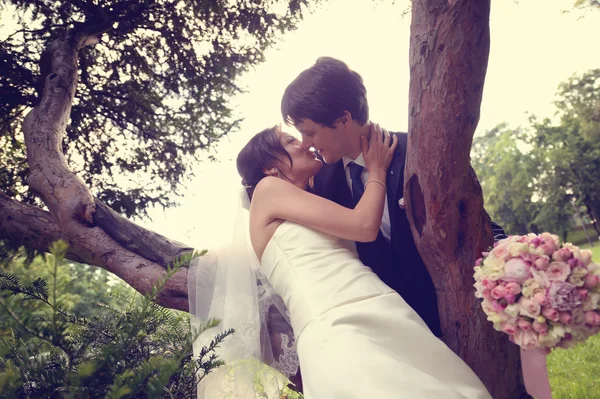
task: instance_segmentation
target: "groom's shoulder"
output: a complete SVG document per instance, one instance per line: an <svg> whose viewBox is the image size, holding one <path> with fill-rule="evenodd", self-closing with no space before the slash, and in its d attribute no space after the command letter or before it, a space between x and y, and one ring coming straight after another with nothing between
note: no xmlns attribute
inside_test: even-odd
<svg viewBox="0 0 600 399"><path fill-rule="evenodd" d="M396 154L405 156L406 154L408 135L406 132L389 132L394 135L398 138L398 145L396 150Z"/></svg>

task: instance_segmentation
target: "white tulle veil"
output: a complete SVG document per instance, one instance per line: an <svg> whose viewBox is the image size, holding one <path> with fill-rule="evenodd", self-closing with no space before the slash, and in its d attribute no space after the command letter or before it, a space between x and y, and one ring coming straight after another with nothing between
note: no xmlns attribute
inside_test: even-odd
<svg viewBox="0 0 600 399"><path fill-rule="evenodd" d="M234 329L234 334L226 337L216 350L216 354L226 364L202 377L198 390L198 399L247 398L280 398L282 388L289 382L288 378L296 374L299 366L294 339L288 313L282 300L274 291L260 270L258 260L251 246L249 235L249 199L245 189L241 186L236 203L228 210L220 207L219 212L227 219L233 219L229 238L209 246L206 254L191 261L188 277L189 302L193 334L210 319L220 320L218 325L204 331L194 342L194 357L198 357L202 348L208 346L217 334Z"/></svg>

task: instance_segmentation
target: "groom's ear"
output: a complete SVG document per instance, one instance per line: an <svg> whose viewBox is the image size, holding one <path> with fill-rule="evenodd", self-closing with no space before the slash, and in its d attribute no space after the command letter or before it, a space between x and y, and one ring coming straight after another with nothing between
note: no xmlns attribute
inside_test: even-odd
<svg viewBox="0 0 600 399"><path fill-rule="evenodd" d="M339 122L339 127L345 128L346 127L350 126L350 125L352 121L352 116L350 112L346 110L345 110L342 115L342 116L337 119L338 124Z"/></svg>

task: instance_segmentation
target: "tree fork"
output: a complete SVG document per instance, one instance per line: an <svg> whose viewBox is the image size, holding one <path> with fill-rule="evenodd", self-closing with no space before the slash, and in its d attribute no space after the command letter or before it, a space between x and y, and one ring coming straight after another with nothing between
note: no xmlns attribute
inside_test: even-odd
<svg viewBox="0 0 600 399"><path fill-rule="evenodd" d="M31 189L41 198L50 211L43 214L47 221L44 225L47 229L43 231L35 229L46 238L40 240L45 244L58 235L70 244L70 259L105 268L120 277L142 294L149 292L153 285L166 274L165 266L181 254L192 249L167 239L133 224L117 217L93 197L89 189L78 176L69 170L62 148L63 138L70 115L72 103L77 83L77 58L80 48L98 43L98 34L107 29L106 23L92 28L81 26L75 29L65 37L53 40L43 58L41 68L45 77L40 103L24 119L23 128L30 171L28 182ZM187 284L187 268L182 268L169 280L156 301L163 306L188 311ZM36 223L32 220L27 223L30 233ZM123 229L126 233L115 234L115 228ZM15 205L3 199L2 206ZM20 231L25 237L28 231Z"/></svg>

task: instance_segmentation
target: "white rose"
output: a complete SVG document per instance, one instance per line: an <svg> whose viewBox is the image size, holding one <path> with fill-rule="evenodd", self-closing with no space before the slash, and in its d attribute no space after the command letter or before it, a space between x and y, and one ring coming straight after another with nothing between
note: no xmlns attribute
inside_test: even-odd
<svg viewBox="0 0 600 399"><path fill-rule="evenodd" d="M510 244L509 249L511 256L515 257L516 256L520 256L520 255L529 253L529 245L526 243L514 243Z"/></svg>

